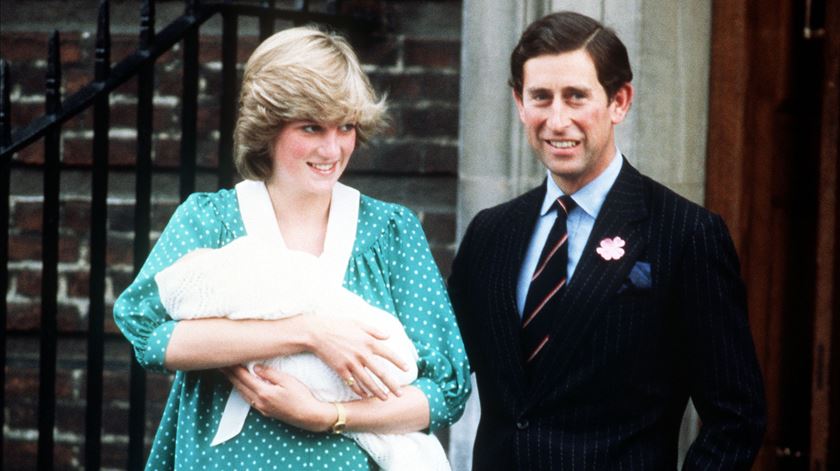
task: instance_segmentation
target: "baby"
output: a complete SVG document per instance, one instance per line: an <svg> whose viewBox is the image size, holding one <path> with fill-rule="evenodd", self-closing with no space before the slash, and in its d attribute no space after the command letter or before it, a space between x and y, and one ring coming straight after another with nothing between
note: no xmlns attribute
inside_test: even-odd
<svg viewBox="0 0 840 471"><path fill-rule="evenodd" d="M244 236L219 249L198 249L188 254L155 276L162 304L172 318L178 320L219 317L231 319L279 319L301 314L353 318L376 327L389 335L385 344L411 368L404 371L383 358L375 357L379 367L401 385L411 384L417 377L417 352L399 320L394 316L365 302L362 298L339 285L327 286L318 257L302 252L282 249L251 236ZM385 470L449 470L450 466L441 445L434 436L419 432L401 434L347 433ZM261 363L294 376L307 386L318 400L328 402L344 402L360 399L332 369L310 352L268 359ZM250 406L233 390L223 413L212 447L238 434L244 424ZM388 390L376 376L371 374L371 378L384 390Z"/></svg>

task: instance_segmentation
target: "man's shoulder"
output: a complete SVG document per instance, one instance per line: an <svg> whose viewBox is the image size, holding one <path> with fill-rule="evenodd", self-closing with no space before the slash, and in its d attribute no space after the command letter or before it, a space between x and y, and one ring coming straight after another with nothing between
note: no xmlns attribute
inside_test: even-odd
<svg viewBox="0 0 840 471"><path fill-rule="evenodd" d="M663 184L646 175L639 173L650 209L653 214L669 219L681 219L684 225L693 226L715 223L721 220L720 216L712 211L680 194Z"/></svg>
<svg viewBox="0 0 840 471"><path fill-rule="evenodd" d="M510 222L510 218L536 208L541 204L545 193L545 185L543 184L526 192L512 199L488 208L482 209L472 220L477 223L490 224L507 221Z"/></svg>

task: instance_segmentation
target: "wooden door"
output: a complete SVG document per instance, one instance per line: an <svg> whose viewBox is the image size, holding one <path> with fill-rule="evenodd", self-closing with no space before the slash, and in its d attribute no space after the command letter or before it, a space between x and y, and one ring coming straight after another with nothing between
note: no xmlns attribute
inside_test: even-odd
<svg viewBox="0 0 840 471"><path fill-rule="evenodd" d="M766 385L769 427L755 469L829 469L829 435L837 429L836 412L830 409L829 386L837 380L837 354L831 348L832 338L837 338L837 252L836 248L837 204L837 94L837 30L828 26L837 23L838 1L829 6L820 0L714 1L706 205L725 216L742 261L742 273L747 284L751 326ZM824 36L805 38L803 32L808 18L814 31L826 27Z"/></svg>

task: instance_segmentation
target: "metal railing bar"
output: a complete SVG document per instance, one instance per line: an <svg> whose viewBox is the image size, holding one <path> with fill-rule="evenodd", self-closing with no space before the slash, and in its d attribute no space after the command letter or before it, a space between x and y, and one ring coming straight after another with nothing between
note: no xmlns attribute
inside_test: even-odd
<svg viewBox="0 0 840 471"><path fill-rule="evenodd" d="M8 234L10 209L10 175L11 171L10 160L6 159L0 161L0 202L0 243L0 260L9 260L9 238ZM6 145L11 142L11 119L10 112L11 108L10 91L11 81L9 63L4 60L0 60L0 145ZM0 369L0 410L5 410L5 389L6 341L7 335L6 331L7 303L6 297L4 294L0 300L0 323L3 327L0 332L0 360L5 367ZM9 273L7 263L1 263L0 268L0 286L5 294L9 291ZM5 434L0 434L0 463L3 463ZM0 429L4 429L5 419L5 414L0 414Z"/></svg>
<svg viewBox="0 0 840 471"><path fill-rule="evenodd" d="M46 133L44 141L44 193L42 239L41 312L40 326L41 330L39 367L38 433L37 466L38 470L49 470L53 468L53 456L55 413L55 384L57 352L57 299L58 277L57 271L58 257L59 195L60 175L59 170L61 129L57 127ZM61 110L61 72L59 32L55 31L50 37L46 81L46 114L55 114Z"/></svg>
<svg viewBox="0 0 840 471"><path fill-rule="evenodd" d="M261 42L268 38L273 33L275 24L275 18L268 15L261 15L259 18L259 38ZM260 7L268 9L273 9L275 4L275 0L266 0L261 2Z"/></svg>
<svg viewBox="0 0 840 471"><path fill-rule="evenodd" d="M218 163L219 169L218 183L220 188L231 188L233 180L233 131L235 124L238 85L236 68L238 44L238 16L231 12L222 12L223 18L222 45L222 88L220 114Z"/></svg>
<svg viewBox="0 0 840 471"><path fill-rule="evenodd" d="M103 82L94 82L84 87L65 100L62 112L51 116L41 116L25 127L14 132L11 144L0 147L0 158L11 158L12 154L45 135L50 128L59 126L91 106L97 95L108 93L137 75L138 70L170 50L172 46L182 39L189 28L197 28L219 12L226 15L274 18L283 18L297 24L312 22L329 25L336 28L349 31L369 31L374 27L373 23L365 20L321 13L279 9L271 9L256 5L241 5L210 3L196 5L195 15L182 15L155 36L153 45L147 50L133 53L114 66L108 79Z"/></svg>
<svg viewBox="0 0 840 471"><path fill-rule="evenodd" d="M110 122L109 95L99 95L94 103L93 114L94 137L93 142L93 159L91 201L89 296L87 359L87 394L86 399L85 470L98 470L101 466L101 446L104 352L105 282L106 272L107 230L108 155L109 151L108 131ZM111 47L109 5L107 0L100 0L95 56L95 80L101 82L107 80L110 70L110 52Z"/></svg>
<svg viewBox="0 0 840 471"><path fill-rule="evenodd" d="M43 164L32 162L11 161L11 168L22 170L39 170L43 169ZM91 170L93 166L92 163L62 163L59 164L62 171L71 171L76 170L80 171L87 170ZM129 163L112 163L108 166L112 172L133 172L135 168L135 164ZM154 173L167 174L173 174L179 172L178 167L169 165L159 165L153 163L152 166ZM196 164L196 170L200 173L217 173L217 166L209 164Z"/></svg>
<svg viewBox="0 0 840 471"><path fill-rule="evenodd" d="M106 95L124 83L137 76L139 70L148 64L153 63L162 55L170 50L172 46L181 40L190 28L196 28L212 17L215 12L211 9L201 9L197 14L191 17L182 16L176 20L154 38L153 46L145 50L139 50L128 56L113 67L110 76L103 82L94 81L69 97L64 102L63 112L52 116L48 115L40 117L24 128L15 131L11 144L0 149L0 158L11 158L12 154L45 135L47 131L62 124L90 107L98 95Z"/></svg>
<svg viewBox="0 0 840 471"><path fill-rule="evenodd" d="M183 200L195 190L195 185L197 153L197 115L198 103L199 33L197 29L188 32L183 42L183 65L181 113L180 159L179 182L180 199Z"/></svg>
<svg viewBox="0 0 840 471"><path fill-rule="evenodd" d="M149 232L150 228L152 147L153 119L153 104L154 62L149 62L140 69L138 76L137 129L136 181L135 192L134 221L135 235L133 249L133 259L135 276L140 270L148 254L150 247ZM142 469L144 458L146 376L145 371L138 363L133 353L130 371L128 469L134 470ZM154 1L144 0L141 13L140 51L155 48L154 21Z"/></svg>

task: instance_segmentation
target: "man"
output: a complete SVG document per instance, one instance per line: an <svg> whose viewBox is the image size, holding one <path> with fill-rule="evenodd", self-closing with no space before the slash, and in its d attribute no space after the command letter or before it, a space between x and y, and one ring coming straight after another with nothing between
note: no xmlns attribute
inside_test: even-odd
<svg viewBox="0 0 840 471"><path fill-rule="evenodd" d="M676 469L679 426L689 396L697 407L703 425L686 458L685 469L749 469L761 442L765 425L764 392L747 321L744 290L733 245L722 219L637 172L617 150L613 129L625 118L633 99L632 75L625 47L612 31L584 15L565 12L548 15L529 26L511 55L512 95L531 144L548 171L545 184L504 204L480 212L470 224L453 265L449 289L473 370L477 376L482 412L474 449L474 470L604 469L645 470Z"/></svg>

